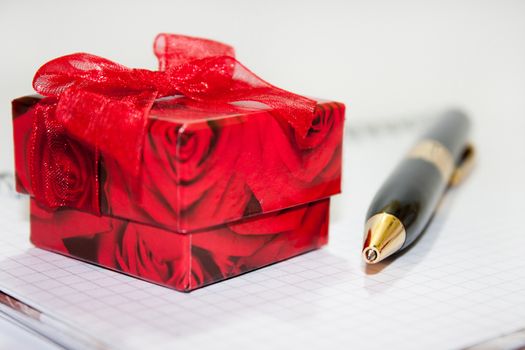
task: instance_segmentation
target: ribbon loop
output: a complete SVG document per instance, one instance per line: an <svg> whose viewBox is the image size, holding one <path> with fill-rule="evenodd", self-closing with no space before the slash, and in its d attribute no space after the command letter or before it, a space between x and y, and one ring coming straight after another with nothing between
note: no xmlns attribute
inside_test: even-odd
<svg viewBox="0 0 525 350"><path fill-rule="evenodd" d="M205 39L173 34L160 33L155 39L154 44L154 50L159 62L159 70L162 71L166 70L170 67L176 67L194 60L202 59L207 57L224 56L235 57L234 48L223 43Z"/></svg>

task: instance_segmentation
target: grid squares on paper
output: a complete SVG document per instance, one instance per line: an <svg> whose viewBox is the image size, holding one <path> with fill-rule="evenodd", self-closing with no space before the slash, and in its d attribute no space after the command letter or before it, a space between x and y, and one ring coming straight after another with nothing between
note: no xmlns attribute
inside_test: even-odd
<svg viewBox="0 0 525 350"><path fill-rule="evenodd" d="M461 218L470 214L459 205L446 219L436 217L432 225L441 229L429 230L409 253L389 262L365 268L360 261L360 234L349 234L350 228L361 227L360 217L332 222L329 247L185 294L32 247L27 238L28 222L21 222L12 199L1 198L5 205L2 220L3 231L0 237L0 288L98 338L115 348L129 349L181 347L227 349L242 347L253 349L283 348L292 346L305 348L334 347L379 349L385 346L407 349L456 348L473 344L492 336L522 328L525 317L525 261L520 250L513 247L525 245L525 237L520 226L503 218L466 225ZM449 203L443 203L445 213Z"/></svg>
<svg viewBox="0 0 525 350"><path fill-rule="evenodd" d="M501 282L493 268L480 267L489 283L473 283L469 279L452 277L461 273L452 262L443 261L417 267L417 271L390 270L396 266L385 267L381 274L372 271L369 278L363 278L360 270L349 267L346 261L326 250L317 251L189 294L183 294L30 247L25 243L7 249L5 239L2 243L2 251L16 251L1 268L3 287L15 290L27 299L64 318L85 326L85 330L102 337L109 343L118 347L137 346L155 343L162 345L178 343L187 344L211 344L220 339L234 339L234 344L241 345L249 342L266 342L270 339L279 346L291 334L296 338L308 339L310 345L337 346L342 340L353 341L370 336L380 328L386 329L394 323L398 325L392 337L399 340L417 333L433 332L434 336L424 342L431 347L439 347L459 336L468 338L480 333L480 329L493 329L495 323L486 317L516 306L501 299L504 295L524 292L525 286L508 282L498 285L509 287L495 290L490 282ZM501 321L518 323L522 314L509 313L513 317L502 317ZM148 337L129 337L129 333L138 329ZM520 272L514 267L506 269L514 274ZM121 341L124 335L128 335L129 343ZM369 327L374 322L376 328ZM451 327L455 323L461 327Z"/></svg>

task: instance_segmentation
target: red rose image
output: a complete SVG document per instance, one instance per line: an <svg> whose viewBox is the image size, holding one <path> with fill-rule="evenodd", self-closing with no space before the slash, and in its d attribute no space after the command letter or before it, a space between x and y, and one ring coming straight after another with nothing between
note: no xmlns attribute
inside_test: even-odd
<svg viewBox="0 0 525 350"><path fill-rule="evenodd" d="M293 204L301 204L320 199L339 192L340 186L342 127L344 119L344 106L337 103L325 103L317 105L316 116L306 137L301 138L288 123L276 117L256 118L250 121L250 128L246 128L251 132L250 140L253 140L250 153L239 163L244 165L239 169L246 177L248 185L258 200L264 212L285 208Z"/></svg>
<svg viewBox="0 0 525 350"><path fill-rule="evenodd" d="M69 207L92 212L97 211L98 205L97 159L93 151L70 137L61 124L54 116L55 107L43 100L35 107L35 122L29 149L31 153L29 167L33 168L31 180L31 186L32 192L40 204L52 209L60 207Z"/></svg>
<svg viewBox="0 0 525 350"><path fill-rule="evenodd" d="M293 137L286 138L293 141L289 143L284 140L279 145L287 153L281 153L281 159L289 169L291 174L299 180L309 183L314 182L317 177L325 177L324 171L330 167L330 163L340 164L339 157L342 139L342 129L344 110L344 105L337 103L322 103L317 105L316 111L316 115L308 132L304 138L298 135L296 131L288 128L293 133Z"/></svg>
<svg viewBox="0 0 525 350"><path fill-rule="evenodd" d="M332 130L334 122L336 122L334 115L334 106L331 104L318 104L316 109L314 118L306 136L304 137L300 136L294 131L295 141L300 149L312 149L319 146L330 133Z"/></svg>
<svg viewBox="0 0 525 350"><path fill-rule="evenodd" d="M302 253L318 248L327 243L329 218L329 200L328 199L306 205L306 210L300 222L298 222L296 227L290 230L271 235L272 237L266 244L262 245L254 253L239 260L238 264L245 269L251 269L266 265L278 261L283 260Z"/></svg>
<svg viewBox="0 0 525 350"><path fill-rule="evenodd" d="M223 225L214 229L195 233L191 233L192 251L192 271L196 265L198 270L192 272L193 277L192 283L207 284L233 276L240 274L246 271L245 267L238 263L242 258L253 255L273 238L273 235L264 235L242 236L230 230ZM195 279L204 270L203 279Z"/></svg>
<svg viewBox="0 0 525 350"><path fill-rule="evenodd" d="M143 202L144 209L153 217L159 217L159 221L168 216L177 217L179 227L184 227L187 222L196 223L202 228L236 218L241 217L251 194L240 177L235 172L236 164L243 146L243 138L238 136L243 134L243 120L239 118L228 118L195 123L179 124L164 120L153 120L150 126L144 152L144 163L143 184L145 191Z"/></svg>
<svg viewBox="0 0 525 350"><path fill-rule="evenodd" d="M210 110L200 111L196 107L189 108L180 102L170 100L157 102L148 124L148 129L144 146L140 180L133 179L120 168L117 162L110 159L105 160L104 165L107 175L104 190L109 202L111 214L121 217L132 218L143 223L152 223L178 231L193 230L211 226L242 217L246 206L251 198L251 193L235 169L245 142L243 116L231 116L209 120ZM231 113L231 106L227 112Z"/></svg>
<svg viewBox="0 0 525 350"><path fill-rule="evenodd" d="M319 247L326 243L328 231L328 222L329 200L323 200L318 202L242 220L218 228L192 234L192 240L193 252L197 247L207 252L224 278L264 266ZM209 266L210 263L204 265L201 260L201 266Z"/></svg>
<svg viewBox="0 0 525 350"><path fill-rule="evenodd" d="M112 224L113 220L109 217L97 216L84 212L76 210L62 210L51 211L41 206L33 198L30 202L31 208L31 240L36 246L40 246L45 243L46 248L56 251L67 252L64 242L69 239L83 237L92 237L96 234L112 232L113 228ZM90 247L79 245L79 250L85 250Z"/></svg>
<svg viewBox="0 0 525 350"><path fill-rule="evenodd" d="M97 249L96 258L98 263L153 282L173 287L180 290L187 290L241 273L236 263L239 257L252 254L269 240L269 236L265 238L244 239L222 227L192 234L179 234L150 226L128 222L123 220L114 220L114 228L110 234L97 234Z"/></svg>
<svg viewBox="0 0 525 350"><path fill-rule="evenodd" d="M242 259L255 255L268 244L276 239L277 234L255 235L240 235L223 226L205 231L189 234L179 234L146 225L133 223L122 220L115 220L112 232L98 234L93 238L96 242L96 257L97 263L152 282L173 287L180 290L188 290L242 273L249 267L244 264L238 264ZM286 245L286 241L281 241L281 250ZM257 268L252 266L248 269Z"/></svg>
<svg viewBox="0 0 525 350"><path fill-rule="evenodd" d="M187 277L188 261L188 237L145 225L130 223L123 223L118 231L114 230L112 235L100 234L99 241L97 259L99 263L110 266L129 274L154 282L178 287L184 285L184 281Z"/></svg>

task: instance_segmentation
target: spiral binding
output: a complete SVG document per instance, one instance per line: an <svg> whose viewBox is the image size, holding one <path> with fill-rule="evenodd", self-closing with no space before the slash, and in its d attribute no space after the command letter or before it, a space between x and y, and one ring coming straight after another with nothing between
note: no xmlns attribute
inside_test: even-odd
<svg viewBox="0 0 525 350"><path fill-rule="evenodd" d="M393 136L400 133L416 131L436 119L436 113L430 113L427 115L422 116L421 114L412 116L406 116L397 118L381 119L376 119L370 122L356 122L348 121L348 127L346 127L346 136L353 140L365 138L383 137L389 135Z"/></svg>

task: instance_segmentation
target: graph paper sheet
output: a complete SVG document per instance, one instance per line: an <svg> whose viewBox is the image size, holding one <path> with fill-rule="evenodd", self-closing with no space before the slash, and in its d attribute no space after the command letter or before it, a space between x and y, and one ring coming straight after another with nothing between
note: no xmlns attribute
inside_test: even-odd
<svg viewBox="0 0 525 350"><path fill-rule="evenodd" d="M330 244L325 248L185 294L32 247L28 240L27 201L8 197L2 198L0 245L0 288L18 298L88 333L110 347L125 349L161 348L197 349L203 347L218 349L246 348L253 349L309 348L426 349L461 348L522 328L525 324L525 237L522 218L525 172L522 163L510 175L500 168L505 160L498 158L498 151L480 149L481 159L475 171L465 184L450 191L444 199L430 228L412 249L393 260L366 268L360 259L363 222L369 201L385 176L385 169L393 168L399 157L385 157L385 148L400 156L413 140L413 133L391 137L359 140L346 148L344 193L333 201ZM500 185L493 185L504 178Z"/></svg>

